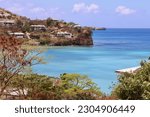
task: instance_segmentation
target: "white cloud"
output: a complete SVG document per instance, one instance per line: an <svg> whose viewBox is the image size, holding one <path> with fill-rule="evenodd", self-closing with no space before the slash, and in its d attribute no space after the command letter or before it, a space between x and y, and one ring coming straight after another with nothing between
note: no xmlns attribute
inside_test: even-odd
<svg viewBox="0 0 150 117"><path fill-rule="evenodd" d="M132 14L136 12L136 10L129 8L125 6L119 6L116 8L116 12L123 15L128 15Z"/></svg>
<svg viewBox="0 0 150 117"><path fill-rule="evenodd" d="M28 9L29 9L28 15L29 13L31 15L32 13L32 18L31 16L32 19L39 18L49 18L47 17L57 18L63 15L64 15L64 13L61 9L57 7L51 8L45 8L31 5L30 4Z"/></svg>
<svg viewBox="0 0 150 117"><path fill-rule="evenodd" d="M38 13L47 14L51 14L55 13L59 11L59 8L55 7L57 8L53 8L45 9L41 7L34 7L30 9L30 12L33 13Z"/></svg>
<svg viewBox="0 0 150 117"><path fill-rule="evenodd" d="M13 0L11 0L0 0L0 2L6 2L4 3L9 2Z"/></svg>
<svg viewBox="0 0 150 117"><path fill-rule="evenodd" d="M23 12L24 8L24 7L19 4L15 3L16 4L12 4L12 6L8 8L7 9L14 13L19 13L19 14Z"/></svg>
<svg viewBox="0 0 150 117"><path fill-rule="evenodd" d="M73 9L72 11L75 12L79 13L77 12L91 13L95 13L99 12L99 6L93 3L89 5L88 5L84 3L76 3L78 4L74 4Z"/></svg>
<svg viewBox="0 0 150 117"><path fill-rule="evenodd" d="M34 7L36 8L32 8L30 11L33 13L39 13L47 11L43 8L39 7Z"/></svg>
<svg viewBox="0 0 150 117"><path fill-rule="evenodd" d="M62 17L63 15L64 17L64 13L63 9L60 9L60 8L56 6L57 7L48 7L36 6L36 5L32 3L28 3L22 4L19 2L21 0L0 0L0 5L1 3L1 2L5 2L5 6L4 8L12 12L13 13L17 13L15 14L26 16L32 19L38 18L39 19L44 19L50 17L57 19ZM1 4L0 6L2 6Z"/></svg>

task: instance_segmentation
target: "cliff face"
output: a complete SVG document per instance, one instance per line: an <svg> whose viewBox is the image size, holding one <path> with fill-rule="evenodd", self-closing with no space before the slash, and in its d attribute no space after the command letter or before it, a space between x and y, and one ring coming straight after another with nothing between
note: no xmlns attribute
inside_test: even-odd
<svg viewBox="0 0 150 117"><path fill-rule="evenodd" d="M89 45L93 45L92 32L90 28L83 28L81 32L75 39L74 43L77 45L85 45L83 46Z"/></svg>
<svg viewBox="0 0 150 117"><path fill-rule="evenodd" d="M74 44L72 45L79 45L88 46L93 45L93 41L91 37L79 38L81 37L78 38L74 40Z"/></svg>
<svg viewBox="0 0 150 117"><path fill-rule="evenodd" d="M38 43L42 45L47 45L62 46L73 45L86 46L93 45L92 34L92 29L87 27L82 27L72 22L66 23L68 22L56 20L49 18L45 20L30 20L30 19L25 17L19 16L8 11L0 8L0 34L6 35L13 34L18 34L19 31L20 32L22 33L22 36L18 36L30 41L31 42L30 40L34 40L36 43L37 44ZM24 33L25 36L23 36ZM10 32L9 34L7 33Z"/></svg>
<svg viewBox="0 0 150 117"><path fill-rule="evenodd" d="M93 45L92 32L92 30L90 28L86 27L82 28L80 27L76 28L67 28L67 30L64 30L70 32L67 34L71 34L71 36L67 35L67 37L63 36L64 35L58 36L57 35L58 30L56 31L57 32L49 35L49 33L45 34L47 33L37 33L36 36L40 37L39 38L38 41L39 39L40 44L45 45L45 44L49 45L60 46L75 45L80 46L88 46ZM35 34L34 32L33 35L35 35ZM50 37L51 36L53 37Z"/></svg>
<svg viewBox="0 0 150 117"><path fill-rule="evenodd" d="M87 37L89 38L85 37L87 38L79 38L81 37L75 39L69 40L65 39L61 39L56 42L57 41L52 41L48 44L55 46L67 46L71 45L82 46L89 46L93 45L93 41L92 38ZM41 42L42 45L46 45L44 44Z"/></svg>
<svg viewBox="0 0 150 117"><path fill-rule="evenodd" d="M83 28L82 32L79 36L80 42L82 45L93 45L92 33L93 33L91 29L92 28L86 28L88 27L84 28Z"/></svg>

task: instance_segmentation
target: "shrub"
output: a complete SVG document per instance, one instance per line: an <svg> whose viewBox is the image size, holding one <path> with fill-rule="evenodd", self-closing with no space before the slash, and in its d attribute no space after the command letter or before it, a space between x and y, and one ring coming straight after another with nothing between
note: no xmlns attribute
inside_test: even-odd
<svg viewBox="0 0 150 117"><path fill-rule="evenodd" d="M133 100L145 100L150 99L150 63L146 62L142 62L140 70L139 70L135 73L125 73L120 76L119 77L119 83L116 85L112 94L117 96L118 98L122 99L126 100L124 99Z"/></svg>

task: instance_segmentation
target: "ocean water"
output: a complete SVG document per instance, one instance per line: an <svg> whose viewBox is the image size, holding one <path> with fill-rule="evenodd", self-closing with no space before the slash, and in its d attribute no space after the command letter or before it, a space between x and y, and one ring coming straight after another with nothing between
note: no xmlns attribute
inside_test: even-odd
<svg viewBox="0 0 150 117"><path fill-rule="evenodd" d="M142 59L143 60L147 60L150 55L150 29L106 29L108 30L100 31L93 31L93 34L94 46L88 47L76 47L72 46L64 47L57 47L51 48L44 52L43 55L46 58L47 64L39 65L37 65L33 67L33 71L36 73L43 74L51 76L56 76L56 77L63 73L79 73L84 75L88 75L94 82L98 84L102 91L108 94L109 93L111 92L113 84L117 82L117 75L115 72L115 70L138 66Z"/></svg>

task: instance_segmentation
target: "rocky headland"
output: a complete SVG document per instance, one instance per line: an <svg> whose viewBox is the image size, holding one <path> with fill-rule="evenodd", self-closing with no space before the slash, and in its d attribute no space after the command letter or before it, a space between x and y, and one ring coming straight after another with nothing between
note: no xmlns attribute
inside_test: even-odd
<svg viewBox="0 0 150 117"><path fill-rule="evenodd" d="M40 19L32 20L29 18L17 15L11 12L4 9L0 8L0 35L9 36L13 36L17 38L21 39L25 41L25 44L34 45L40 45L59 46L77 45L82 46L88 46L93 45L92 32L92 28L90 27L83 27L79 25L72 22L66 22L62 20L57 20L50 18L43 20Z"/></svg>

